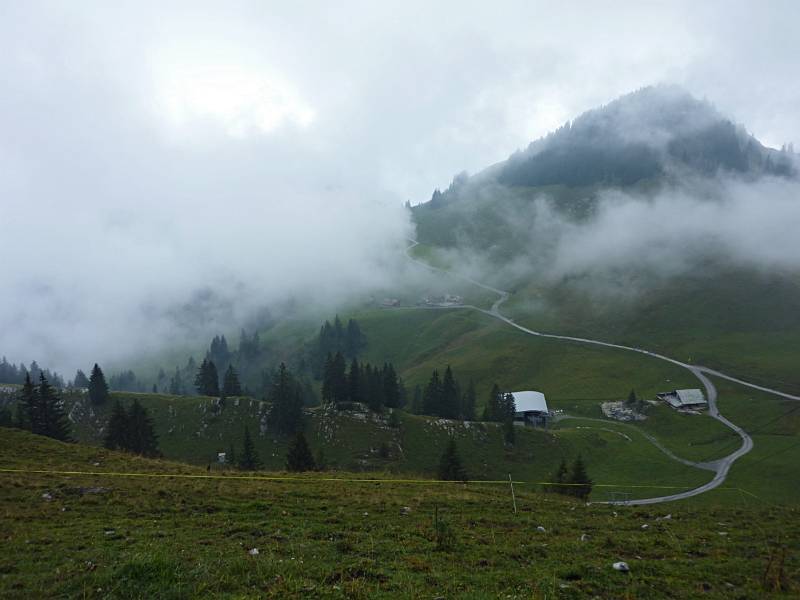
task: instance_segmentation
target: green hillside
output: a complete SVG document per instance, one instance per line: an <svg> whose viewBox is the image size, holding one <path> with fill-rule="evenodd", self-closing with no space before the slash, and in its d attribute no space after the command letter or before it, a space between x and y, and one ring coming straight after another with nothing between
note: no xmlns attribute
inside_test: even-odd
<svg viewBox="0 0 800 600"><path fill-rule="evenodd" d="M737 506L706 508L687 505L647 508L587 506L553 495L543 495L523 484L515 485L515 515L508 484L418 482L350 481L351 474L307 475L286 480L282 473L264 473L265 479L238 479L230 472L213 472L168 462L140 459L87 446L61 443L14 430L0 429L0 531L5 547L0 556L0 595L9 599L63 597L100 598L346 598L493 597L560 598L606 597L637 598L661 596L667 589L671 598L791 598L800 590L800 520L794 508L775 507L744 498ZM623 574L611 568L615 561L626 561L631 571ZM102 472L140 473L146 476L103 476ZM69 471L73 474L35 473L29 469Z"/></svg>

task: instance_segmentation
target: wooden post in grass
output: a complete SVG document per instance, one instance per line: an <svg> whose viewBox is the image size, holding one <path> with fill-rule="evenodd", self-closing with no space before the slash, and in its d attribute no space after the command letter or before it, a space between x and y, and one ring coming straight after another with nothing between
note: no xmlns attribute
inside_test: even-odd
<svg viewBox="0 0 800 600"><path fill-rule="evenodd" d="M513 485L513 481L509 472L508 476L511 490L512 500L513 504L514 514L517 514L517 509L516 505L514 489Z"/></svg>

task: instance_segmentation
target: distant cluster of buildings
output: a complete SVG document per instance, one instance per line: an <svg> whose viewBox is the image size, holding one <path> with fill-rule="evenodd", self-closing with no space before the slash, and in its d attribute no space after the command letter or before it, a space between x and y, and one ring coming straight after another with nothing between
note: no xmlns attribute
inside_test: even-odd
<svg viewBox="0 0 800 600"><path fill-rule="evenodd" d="M417 306L440 307L447 307L462 306L464 303L463 297L455 294L446 294L444 295L433 295L425 296L416 303ZM397 298L385 297L378 303L381 308L393 308L401 306L401 300Z"/></svg>
<svg viewBox="0 0 800 600"><path fill-rule="evenodd" d="M462 296L453 294L446 294L442 296L427 296L422 299L420 303L421 305L430 306L456 306L463 305L463 300Z"/></svg>

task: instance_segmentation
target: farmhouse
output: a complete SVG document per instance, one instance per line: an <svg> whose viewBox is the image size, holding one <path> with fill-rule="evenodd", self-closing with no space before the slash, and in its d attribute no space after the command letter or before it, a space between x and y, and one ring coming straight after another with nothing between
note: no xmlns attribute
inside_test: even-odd
<svg viewBox="0 0 800 600"><path fill-rule="evenodd" d="M704 397L702 391L698 389L683 389L657 394L658 398L665 401L674 408L679 410L686 409L698 409L707 408L707 401Z"/></svg>
<svg viewBox="0 0 800 600"><path fill-rule="evenodd" d="M545 397L541 392L533 391L519 391L517 392L511 392L515 402L515 415L514 420L515 424L526 426L542 426L546 427L550 416Z"/></svg>

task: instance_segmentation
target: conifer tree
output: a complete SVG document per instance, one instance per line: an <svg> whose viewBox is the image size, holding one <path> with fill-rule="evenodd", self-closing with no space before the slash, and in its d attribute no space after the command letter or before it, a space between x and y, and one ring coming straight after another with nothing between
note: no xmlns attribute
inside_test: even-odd
<svg viewBox="0 0 800 600"><path fill-rule="evenodd" d="M353 318L348 321L343 347L345 355L349 358L355 358L358 356L365 345L365 339L358 323Z"/></svg>
<svg viewBox="0 0 800 600"><path fill-rule="evenodd" d="M216 397L220 397L219 382L219 376L214 362L207 358L203 360L197 372L195 379L195 387L199 394L209 396Z"/></svg>
<svg viewBox="0 0 800 600"><path fill-rule="evenodd" d="M424 409L423 400L423 393L422 388L418 383L414 388L412 399L411 410L414 414L423 414Z"/></svg>
<svg viewBox="0 0 800 600"><path fill-rule="evenodd" d="M155 433L153 422L146 409L140 404L138 400L134 400L130 408L127 416L128 424L128 432L126 436L128 443L128 450L136 454L153 457L159 454L157 442L157 437Z"/></svg>
<svg viewBox="0 0 800 600"><path fill-rule="evenodd" d="M285 434L291 434L301 428L303 423L302 398L300 387L295 381L285 364L281 363L269 394L269 399L272 405L270 411L270 421L274 423L278 432Z"/></svg>
<svg viewBox="0 0 800 600"><path fill-rule="evenodd" d="M109 449L116 450L128 450L130 444L128 439L129 428L128 419L128 415L121 403L117 400L112 409L108 422L106 435L104 439L104 446Z"/></svg>
<svg viewBox="0 0 800 600"><path fill-rule="evenodd" d="M226 456L226 463L234 466L238 466L236 448L234 443L230 443Z"/></svg>
<svg viewBox="0 0 800 600"><path fill-rule="evenodd" d="M363 399L362 386L361 367L355 358L353 358L347 379L348 385L348 397L350 402L361 402Z"/></svg>
<svg viewBox="0 0 800 600"><path fill-rule="evenodd" d="M242 388L237 374L232 365L229 365L225 373L224 378L222 394L223 397L242 396Z"/></svg>
<svg viewBox="0 0 800 600"><path fill-rule="evenodd" d="M333 399L336 404L341 404L347 402L348 396L348 386L346 374L346 362L342 352L338 352L334 355L333 362Z"/></svg>
<svg viewBox="0 0 800 600"><path fill-rule="evenodd" d="M630 406L634 406L637 402L637 398L636 394L634 390L631 390L631 391L628 396L626 403Z"/></svg>
<svg viewBox="0 0 800 600"><path fill-rule="evenodd" d="M593 484L587 473L582 457L578 455L573 464L569 479L570 487L569 493L583 500L587 500L592 490Z"/></svg>
<svg viewBox="0 0 800 600"><path fill-rule="evenodd" d="M40 372L40 381L37 392L36 410L31 415L32 431L61 441L70 441L70 428L68 419L61 404L61 400L56 391L49 383L44 372ZM33 429L34 425L39 431Z"/></svg>
<svg viewBox="0 0 800 600"><path fill-rule="evenodd" d="M19 395L16 410L16 428L32 431L32 426L31 419L32 413L36 408L38 397L37 391L31 380L30 373L26 373L25 380L21 391Z"/></svg>
<svg viewBox="0 0 800 600"><path fill-rule="evenodd" d="M107 402L110 396L109 392L109 388L102 370L96 362L89 377L88 393L90 401L93 405L101 405Z"/></svg>
<svg viewBox="0 0 800 600"><path fill-rule="evenodd" d="M444 452L441 457L439 467L438 474L439 480L458 481L467 482L467 475L460 458L454 438L451 437Z"/></svg>
<svg viewBox="0 0 800 600"><path fill-rule="evenodd" d="M169 393L173 395L184 395L184 389L180 369L176 367L174 375L171 377L169 385Z"/></svg>
<svg viewBox="0 0 800 600"><path fill-rule="evenodd" d="M442 384L437 370L434 370L428 383L424 390L422 402L423 408L423 414L434 415L439 414L439 408L441 404L442 394Z"/></svg>
<svg viewBox="0 0 800 600"><path fill-rule="evenodd" d="M74 378L73 383L73 387L80 389L89 388L90 382L83 371L80 369L78 369Z"/></svg>
<svg viewBox="0 0 800 600"><path fill-rule="evenodd" d="M477 398L473 379L470 380L466 391L463 397L461 409L461 418L467 421L473 421L475 418L475 411Z"/></svg>
<svg viewBox="0 0 800 600"><path fill-rule="evenodd" d="M397 375L391 363L385 363L382 371L383 389L383 401L385 405L390 408L399 408L401 403L400 392L400 388Z"/></svg>
<svg viewBox="0 0 800 600"><path fill-rule="evenodd" d="M559 485L548 486L544 491L551 491L557 493L564 494L567 487L560 485L568 481L568 471L566 461L562 458L558 467L551 477L551 483Z"/></svg>
<svg viewBox="0 0 800 600"><path fill-rule="evenodd" d="M293 472L302 472L316 469L315 461L302 430L298 430L294 437L290 443L287 454L286 465L287 470Z"/></svg>
<svg viewBox="0 0 800 600"><path fill-rule="evenodd" d="M483 418L484 421L502 421L504 411L502 407L502 399L500 390L496 382L492 387L487 404L484 409Z"/></svg>
<svg viewBox="0 0 800 600"><path fill-rule="evenodd" d="M459 415L459 391L449 364L446 368L442 382L441 397L438 410L435 414L442 417L450 419L456 419Z"/></svg>
<svg viewBox="0 0 800 600"><path fill-rule="evenodd" d="M241 456L239 459L239 468L243 470L256 470L260 468L262 464L259 457L252 439L250 435L249 428L245 427L243 446Z"/></svg>
<svg viewBox="0 0 800 600"><path fill-rule="evenodd" d="M324 362L322 377L322 386L321 390L322 400L324 404L334 404L334 395L333 356L329 351Z"/></svg>

